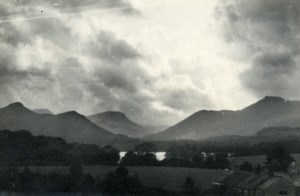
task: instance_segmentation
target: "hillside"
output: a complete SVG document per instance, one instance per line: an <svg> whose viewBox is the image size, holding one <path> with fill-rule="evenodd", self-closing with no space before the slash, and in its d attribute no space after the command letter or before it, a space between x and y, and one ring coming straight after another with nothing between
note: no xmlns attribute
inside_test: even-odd
<svg viewBox="0 0 300 196"><path fill-rule="evenodd" d="M30 110L20 103L14 103L0 109L0 129L7 129L15 131L18 130L30 130L33 135L42 135L60 137L64 139L68 142L77 142L89 144L94 144L101 145L125 143L132 140L126 136L116 135L94 124L90 121L84 116L74 111L64 113L55 115L49 114L39 114L34 112Z"/></svg>
<svg viewBox="0 0 300 196"><path fill-rule="evenodd" d="M121 134L126 135L132 137L140 137L149 134L149 130L141 125L138 124L128 119L126 115L120 112L116 112L108 111L110 112L106 112L88 116L89 121L90 120L97 125L105 129L106 129L115 134Z"/></svg>
<svg viewBox="0 0 300 196"><path fill-rule="evenodd" d="M31 110L34 112L40 114L54 114L52 112L47 109L33 109L35 110Z"/></svg>
<svg viewBox="0 0 300 196"><path fill-rule="evenodd" d="M95 145L82 144L74 143L68 143L63 139L58 137L42 136L34 136L28 131L24 130L18 131L0 130L0 149L1 159L0 166L3 166L3 164L11 163L15 163L17 165L67 165L71 164L75 160L81 160L82 163L86 165L95 165L104 164L115 165L119 160L119 151L110 147L101 148Z"/></svg>
<svg viewBox="0 0 300 196"><path fill-rule="evenodd" d="M241 110L235 111L221 110L223 111L213 111L203 110L195 113L182 121L162 132L153 135L149 138L159 140L164 139L164 140L187 139L202 139L216 136L229 135L240 135L244 136L249 135L253 135L264 128L269 127L283 126L300 127L300 101L289 101L279 97L273 97L267 96L261 100Z"/></svg>
<svg viewBox="0 0 300 196"><path fill-rule="evenodd" d="M261 131L257 132L257 135L260 136L279 136L283 137L292 136L300 136L300 132L299 128L287 127L270 127L268 128L262 129Z"/></svg>

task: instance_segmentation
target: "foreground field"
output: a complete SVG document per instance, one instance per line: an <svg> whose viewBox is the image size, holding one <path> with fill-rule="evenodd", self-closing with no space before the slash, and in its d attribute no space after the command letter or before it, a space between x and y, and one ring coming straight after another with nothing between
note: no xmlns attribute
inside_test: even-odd
<svg viewBox="0 0 300 196"><path fill-rule="evenodd" d="M178 191L182 190L185 181L187 176L191 176L194 180L195 184L195 189L200 190L198 189L206 190L210 188L212 183L220 179L229 174L229 171L204 169L190 168L161 167L127 167L131 175L137 174L144 185L148 187L155 188L162 188L166 190ZM103 177L110 171L112 171L116 168L112 166L92 166L88 167L84 167L84 173L89 173L95 176ZM44 166L36 167L29 167L30 170L46 174L51 172L55 172L65 174L69 172L69 167Z"/></svg>

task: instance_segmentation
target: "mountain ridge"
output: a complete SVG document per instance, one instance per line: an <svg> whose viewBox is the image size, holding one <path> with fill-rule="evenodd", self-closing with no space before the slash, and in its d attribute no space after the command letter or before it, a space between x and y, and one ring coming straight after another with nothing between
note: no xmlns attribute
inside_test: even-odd
<svg viewBox="0 0 300 196"><path fill-rule="evenodd" d="M141 125L129 119L124 113L117 111L107 111L105 112L96 114L88 116L87 118L95 124L108 130L115 134L121 134L126 135L132 137L141 137L145 135L150 133L148 129Z"/></svg>
<svg viewBox="0 0 300 196"><path fill-rule="evenodd" d="M114 134L103 128L98 126L91 122L88 118L81 114L75 111L70 111L62 113L56 115L50 114L42 114L36 113L32 111L19 102L10 104L5 107L0 109L0 129L7 129L15 131L20 130L29 130L35 135L44 135L57 137L61 137L69 142L77 142L91 144L104 145L113 144L117 141L130 141L131 139L127 137L122 135L118 135Z"/></svg>
<svg viewBox="0 0 300 196"><path fill-rule="evenodd" d="M160 140L160 138L164 138L166 140L191 139L195 140L224 135L240 135L245 136L254 134L267 126L291 126L295 127L300 126L300 101L290 101L280 97L272 96L265 96L265 97L250 105L240 110L221 110L217 111L213 110L201 110L193 114L162 132L150 136L149 139Z"/></svg>

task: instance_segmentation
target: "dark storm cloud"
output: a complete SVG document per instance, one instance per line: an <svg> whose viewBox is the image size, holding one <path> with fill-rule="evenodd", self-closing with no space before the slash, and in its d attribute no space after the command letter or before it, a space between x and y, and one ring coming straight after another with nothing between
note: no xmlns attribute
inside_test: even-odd
<svg viewBox="0 0 300 196"><path fill-rule="evenodd" d="M88 85L88 87L91 91L94 97L96 97L100 100L99 105L103 108L110 110L119 110L130 114L131 113L135 115L144 111L149 111L149 104L150 98L144 95L141 91L145 89L152 89L151 82L150 82L153 78L142 68L140 64L144 59L137 49L130 45L125 40L119 39L112 32L102 31L95 39L88 44L87 50L89 55L96 60L95 69L92 75L93 79Z"/></svg>
<svg viewBox="0 0 300 196"><path fill-rule="evenodd" d="M219 19L224 19L224 35L229 43L237 44L246 50L245 61L250 61L251 67L244 72L241 76L242 82L257 95L262 96L269 94L295 98L300 96L300 88L298 84L300 67L299 63L300 57L300 52L299 48L300 42L300 1L290 0L259 0L249 1L245 0L239 1L235 0L220 6L217 11Z"/></svg>

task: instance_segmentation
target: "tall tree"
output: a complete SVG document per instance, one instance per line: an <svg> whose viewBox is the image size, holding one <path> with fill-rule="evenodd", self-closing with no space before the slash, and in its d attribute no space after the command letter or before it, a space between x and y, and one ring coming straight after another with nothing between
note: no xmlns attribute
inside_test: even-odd
<svg viewBox="0 0 300 196"><path fill-rule="evenodd" d="M267 166L269 170L269 172L276 171L283 172L287 172L288 169L291 163L295 161L293 157L291 155L286 149L281 146L273 146L270 151L267 155Z"/></svg>

